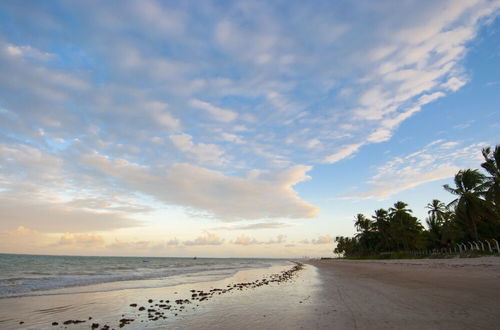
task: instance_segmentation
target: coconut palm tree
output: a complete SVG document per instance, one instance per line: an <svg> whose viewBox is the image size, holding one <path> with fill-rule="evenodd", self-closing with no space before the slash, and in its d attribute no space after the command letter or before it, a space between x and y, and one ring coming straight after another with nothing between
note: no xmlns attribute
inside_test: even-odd
<svg viewBox="0 0 500 330"><path fill-rule="evenodd" d="M486 161L480 165L488 172L490 176L486 177L488 188L487 192L486 197L491 203L495 204L496 211L498 216L500 216L500 145L496 145L494 151L489 147L482 149L482 154L485 160Z"/></svg>
<svg viewBox="0 0 500 330"><path fill-rule="evenodd" d="M362 214L357 214L357 215L355 218L355 226L357 230L361 233L361 235L365 234L371 229L372 223L371 221Z"/></svg>
<svg viewBox="0 0 500 330"><path fill-rule="evenodd" d="M447 216L448 210L447 212L446 206L444 203L436 199L435 198L432 202L427 204L426 208L429 209L428 213L431 218L432 218L432 222L436 222L436 224L439 224L445 221Z"/></svg>
<svg viewBox="0 0 500 330"><path fill-rule="evenodd" d="M426 218L426 222L428 229L428 234L430 238L433 247L434 247L441 244L442 238L442 226L441 222L437 219L435 215L431 214Z"/></svg>
<svg viewBox="0 0 500 330"><path fill-rule="evenodd" d="M416 244L416 240L421 232L422 227L418 221L418 219L411 215L412 209L407 208L408 204L401 201L394 203L394 207L389 208L390 228L391 235L397 246L397 248L402 247L407 250Z"/></svg>
<svg viewBox="0 0 500 330"><path fill-rule="evenodd" d="M461 170L455 175L454 179L455 187L453 188L446 184L443 186L445 190L457 196L458 197L447 206L453 206L457 217L462 218L467 222L472 232L472 236L475 240L479 240L477 226L481 217L492 213L491 212L487 203L483 198L486 194L488 186L485 183L486 177L476 170L468 169L466 170Z"/></svg>
<svg viewBox="0 0 500 330"><path fill-rule="evenodd" d="M389 222L389 218L387 210L383 209L377 209L372 217L373 221L373 228L378 234L380 242L379 244L382 249L390 249L390 236L389 227L390 223Z"/></svg>
<svg viewBox="0 0 500 330"><path fill-rule="evenodd" d="M394 205L394 207L389 208L389 215L392 217L396 215L397 214L412 213L412 210L407 208L408 204L401 201L397 201Z"/></svg>

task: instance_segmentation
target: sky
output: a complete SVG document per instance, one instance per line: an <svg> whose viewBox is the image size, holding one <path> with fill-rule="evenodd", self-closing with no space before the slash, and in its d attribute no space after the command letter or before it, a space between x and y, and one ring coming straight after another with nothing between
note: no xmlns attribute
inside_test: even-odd
<svg viewBox="0 0 500 330"><path fill-rule="evenodd" d="M423 222L427 203L436 198L449 203L453 198L441 188L462 168L480 168L482 147L500 144L500 0L314 1L0 1L0 252L42 254L231 257L273 257L332 256L335 236L355 234L353 217L360 212L370 217L375 209L391 207L398 200L404 201Z"/></svg>

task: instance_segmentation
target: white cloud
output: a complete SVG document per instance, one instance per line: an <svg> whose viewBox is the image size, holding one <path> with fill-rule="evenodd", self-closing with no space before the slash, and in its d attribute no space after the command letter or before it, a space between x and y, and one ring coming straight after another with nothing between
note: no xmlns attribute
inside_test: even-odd
<svg viewBox="0 0 500 330"><path fill-rule="evenodd" d="M466 84L467 82L466 80L462 80L456 77L451 77L446 83L442 84L442 87L452 91L456 91L458 90Z"/></svg>
<svg viewBox="0 0 500 330"><path fill-rule="evenodd" d="M446 95L445 90L456 91L466 84L467 80L456 74L463 71L460 62L467 50L464 45L475 37L481 18L491 16L500 6L500 1L444 1L431 6L424 6L406 21L407 26L399 26L395 34L388 34L385 45L375 48L369 57L377 64L374 71L366 75L362 82L370 87L361 93L359 105L354 112L360 120L371 120L374 130L364 141L371 143L377 143L389 140L394 130L404 121L420 110L421 106ZM387 25L395 29L394 23L390 18ZM403 16L408 12L401 11Z"/></svg>
<svg viewBox="0 0 500 330"><path fill-rule="evenodd" d="M220 238L217 234L207 232L204 236L197 237L196 239L192 240L184 241L183 244L189 246L195 246L214 245L219 245L223 244L224 240L224 239Z"/></svg>
<svg viewBox="0 0 500 330"><path fill-rule="evenodd" d="M280 234L275 237L270 239L266 241L259 241L246 235L241 235L236 238L232 243L234 244L241 245L266 245L281 244L286 242L286 236Z"/></svg>
<svg viewBox="0 0 500 330"><path fill-rule="evenodd" d="M120 228L131 227L141 225L138 221L121 212L97 212L71 206L69 203L57 202L45 199L35 198L32 194L29 199L30 193L26 190L24 195L18 196L13 194L5 195L0 198L0 212L2 215L2 226L9 227L17 225L28 226L39 231L48 232L59 232L64 231L79 232L91 230L110 230Z"/></svg>
<svg viewBox="0 0 500 330"><path fill-rule="evenodd" d="M181 248L181 242L176 238L165 241L151 240L123 240L115 238L113 242L105 245L105 250L110 251L114 254L118 253L121 255L137 255L144 256L144 254L155 254L176 251Z"/></svg>
<svg viewBox="0 0 500 330"><path fill-rule="evenodd" d="M173 131L177 131L181 128L181 124L179 120L175 118L166 110L169 106L165 103L156 101L154 102L149 102L144 105L145 109L150 112L154 120L162 126L169 128Z"/></svg>
<svg viewBox="0 0 500 330"><path fill-rule="evenodd" d="M418 105L423 105L427 104L444 96L445 96L445 94L441 92L434 92L436 93L429 94L425 94L420 97L418 103L420 104Z"/></svg>
<svg viewBox="0 0 500 330"><path fill-rule="evenodd" d="M21 56L25 58L30 59L30 58L42 61L46 61L51 60L58 57L54 54L50 53L41 51L40 50L30 46L18 46L10 44L4 45L6 53L12 56Z"/></svg>
<svg viewBox="0 0 500 330"><path fill-rule="evenodd" d="M424 148L413 153L403 156L394 158L377 168L377 173L367 182L370 187L367 191L344 195L345 198L362 199L384 199L397 193L417 186L425 183L453 177L461 168L476 167L482 158L480 150L487 144L483 143L477 143L466 146L461 146L459 142L451 141L438 140L429 144Z"/></svg>
<svg viewBox="0 0 500 330"><path fill-rule="evenodd" d="M84 163L101 171L133 189L152 196L168 204L175 204L208 212L226 221L232 221L240 219L285 218L308 218L317 216L318 208L311 204L302 200L293 189L294 185L309 178L306 174L311 168L307 166L298 165L284 170L271 172L267 171L254 172L246 178L226 176L222 173L188 164L176 164L159 175L147 167L132 163L122 159L113 160L107 157L99 155L88 155L83 158Z"/></svg>
<svg viewBox="0 0 500 330"><path fill-rule="evenodd" d="M79 232L91 230L108 230L139 225L138 221L128 215L135 213L148 213L150 209L142 206L135 201L122 199L119 192L115 191L110 196L100 191L81 171L75 179L68 170L64 159L36 148L26 145L8 145L0 144L0 192L0 214L2 214L2 225L8 228L21 225L45 232ZM79 185L84 180L89 185L84 192ZM90 199L87 194L93 195Z"/></svg>
<svg viewBox="0 0 500 330"><path fill-rule="evenodd" d="M316 239L311 240L311 243L314 244L332 244L333 242L333 237L332 237L329 235L322 235L324 236L320 236Z"/></svg>
<svg viewBox="0 0 500 330"><path fill-rule="evenodd" d="M233 242L234 244L241 245L251 245L258 244L257 240L248 236L244 235L240 235L242 236L238 236Z"/></svg>
<svg viewBox="0 0 500 330"><path fill-rule="evenodd" d="M275 229L280 228L287 227L291 226L291 224L282 222L266 222L262 223L257 223L245 225L238 225L232 226L218 227L213 229L220 230L252 230L271 229Z"/></svg>
<svg viewBox="0 0 500 330"><path fill-rule="evenodd" d="M278 235L274 238L273 238L263 244L280 244L286 242L286 236L282 234Z"/></svg>
<svg viewBox="0 0 500 330"><path fill-rule="evenodd" d="M105 244L104 240L101 235L95 234L89 234L85 233L81 234L77 234L65 233L61 237L57 245L66 245L79 246L83 246L87 248L92 248L101 247Z"/></svg>
<svg viewBox="0 0 500 330"><path fill-rule="evenodd" d="M344 146L338 151L326 157L324 161L328 163L334 163L346 158L357 152L362 145L363 144L357 143L359 144L351 144Z"/></svg>
<svg viewBox="0 0 500 330"><path fill-rule="evenodd" d="M223 140L238 144L243 144L245 143L244 139L240 136L234 134L228 133L222 133L222 135L221 135Z"/></svg>
<svg viewBox="0 0 500 330"><path fill-rule="evenodd" d="M15 230L0 231L0 249L5 253L40 253L41 247L46 246L52 242L51 238L48 237L42 233L24 226L18 226Z"/></svg>
<svg viewBox="0 0 500 330"><path fill-rule="evenodd" d="M201 163L206 163L210 164L221 165L225 163L225 161L223 158L224 150L219 146L215 144L211 144L199 143L197 144L192 141L194 139L191 135L183 133L183 134L174 135L170 136L170 139L176 148L185 153L192 158L197 161Z"/></svg>
<svg viewBox="0 0 500 330"><path fill-rule="evenodd" d="M207 102L202 101L197 99L193 99L190 101L190 105L196 108L204 110L211 114L214 119L220 121L225 122L229 122L234 121L237 117L237 113L231 110L217 107Z"/></svg>

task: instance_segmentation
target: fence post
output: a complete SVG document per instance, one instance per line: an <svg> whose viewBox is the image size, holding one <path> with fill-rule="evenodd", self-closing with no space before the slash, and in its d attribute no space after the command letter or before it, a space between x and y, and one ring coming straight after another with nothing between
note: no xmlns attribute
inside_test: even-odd
<svg viewBox="0 0 500 330"><path fill-rule="evenodd" d="M485 240L485 242L486 242L488 246L489 252L493 252L491 246L491 245L488 240Z"/></svg>
<svg viewBox="0 0 500 330"><path fill-rule="evenodd" d="M500 252L500 249L498 241L496 239L492 239L495 243L497 251L498 252Z"/></svg>
<svg viewBox="0 0 500 330"><path fill-rule="evenodd" d="M472 242L468 242L468 243L470 246L472 252L474 249L474 244L473 246Z"/></svg>
<svg viewBox="0 0 500 330"><path fill-rule="evenodd" d="M481 246L481 251L484 251L484 243L483 245L482 241L478 241Z"/></svg>

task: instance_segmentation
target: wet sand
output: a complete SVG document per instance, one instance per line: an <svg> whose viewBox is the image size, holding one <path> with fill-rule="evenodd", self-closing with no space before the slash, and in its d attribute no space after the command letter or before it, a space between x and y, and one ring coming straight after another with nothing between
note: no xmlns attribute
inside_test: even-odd
<svg viewBox="0 0 500 330"><path fill-rule="evenodd" d="M318 270L319 278L323 285L323 289L318 297L318 303L324 307L323 312L317 315L320 324L329 325L329 329L498 329L500 322L500 257L484 257L469 259L437 259L374 261L325 260L311 262Z"/></svg>
<svg viewBox="0 0 500 330"><path fill-rule="evenodd" d="M162 288L117 290L117 291L0 299L0 329L61 329L90 329L93 324L99 324L98 330L105 325L117 329L122 325L124 329L358 329L496 329L500 323L500 257L470 259L369 261L325 260L308 261L301 270L294 271L292 275L280 280L277 276L292 266L240 271L232 277L219 281L187 284ZM68 320L86 321L81 323L63 325ZM210 298L200 301L205 296ZM52 327L52 322L59 323Z"/></svg>
<svg viewBox="0 0 500 330"><path fill-rule="evenodd" d="M244 316L255 305L259 311L261 297L266 302L273 302L283 287L291 289L302 271L299 265L290 263L290 266L276 266L265 269L251 269L238 272L233 276L223 280L194 283L159 288L131 289L85 293L73 293L26 297L0 299L0 329L116 329L120 328L133 329L197 329L218 328L251 327L250 324L259 324L256 320L247 323ZM105 290L106 284L100 287Z"/></svg>

